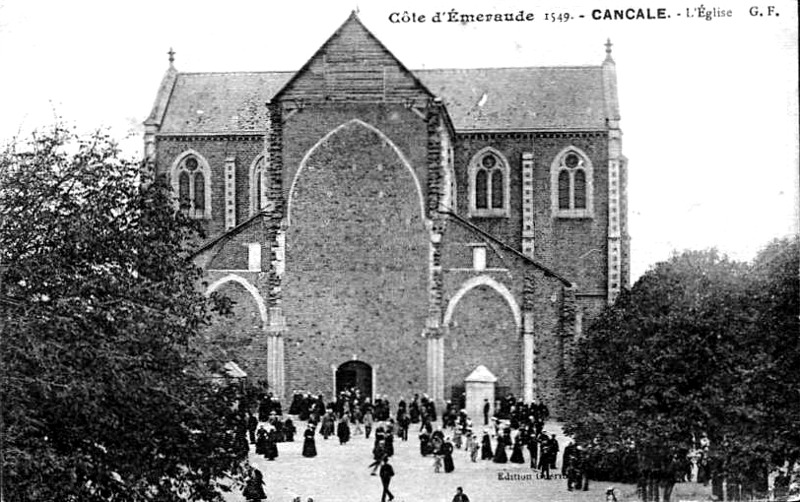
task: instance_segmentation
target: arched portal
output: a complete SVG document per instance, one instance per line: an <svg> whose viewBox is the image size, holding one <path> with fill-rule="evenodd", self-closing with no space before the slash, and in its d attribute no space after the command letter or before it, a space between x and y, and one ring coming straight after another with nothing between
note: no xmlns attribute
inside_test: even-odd
<svg viewBox="0 0 800 502"><path fill-rule="evenodd" d="M336 129L309 152L291 187L291 221L285 232L285 267L281 285L281 304L286 326L284 341L288 388L337 390L331 383L340 363L351 360L353 354L375 366L403 368L402 378L382 380L381 391L398 396L403 388L424 388L425 367L417 363L425 357L424 340L409 333L418 333L428 317L428 264L430 252L430 237L420 202L419 182L404 156L380 131L356 120Z"/></svg>
<svg viewBox="0 0 800 502"><path fill-rule="evenodd" d="M460 398L466 377L479 365L483 365L497 378L496 391L498 396L503 397L509 392L519 396L522 389L523 348L520 333L520 312L516 301L508 289L501 283L486 277L468 280L451 299L445 317L446 334L444 338L444 375L445 395Z"/></svg>
<svg viewBox="0 0 800 502"><path fill-rule="evenodd" d="M372 367L367 363L360 361L348 361L337 368L335 374L335 391L336 395L343 391L358 390L361 396L368 397L372 397Z"/></svg>
<svg viewBox="0 0 800 502"><path fill-rule="evenodd" d="M233 302L230 315L212 314L209 319L209 323L205 329L207 348L216 360L221 363L234 362L242 368L255 381L266 378L272 383L276 381L270 373L271 369L264 363L267 359L267 338L264 333L267 322L267 309L263 298L257 288L245 278L234 274L230 274L215 281L206 290L206 297L216 292L225 296Z"/></svg>

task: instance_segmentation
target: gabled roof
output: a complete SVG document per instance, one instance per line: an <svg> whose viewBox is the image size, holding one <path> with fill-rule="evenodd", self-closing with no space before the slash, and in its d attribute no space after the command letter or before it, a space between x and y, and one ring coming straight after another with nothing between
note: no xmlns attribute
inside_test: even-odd
<svg viewBox="0 0 800 502"><path fill-rule="evenodd" d="M203 135L208 134L257 133L265 131L266 103L293 91L293 87L304 82L312 87L325 78L318 67L325 68L326 51L330 48L341 61L333 82L350 79L355 87L367 87L364 94L371 97L369 73L389 66L393 85L404 86L400 92L409 92L409 86L422 94L442 98L447 114L457 132L556 130L600 130L608 128L608 120L618 120L614 71L604 72L604 66L613 71L613 60L608 57L602 66L408 70L361 22L354 12L297 72L178 73L171 65L162 82L153 110L146 124L159 126L159 134Z"/></svg>
<svg viewBox="0 0 800 502"><path fill-rule="evenodd" d="M456 129L460 131L477 130L505 130L516 131L532 129L605 129L606 107L604 96L602 66L573 67L544 67L418 70L414 72L435 94L443 99Z"/></svg>
<svg viewBox="0 0 800 502"><path fill-rule="evenodd" d="M275 94L274 99L279 99L299 80L309 73L313 65L320 63L324 64L325 55L332 46L337 45L340 52L338 55L339 59L344 55L346 59L360 60L358 66L372 66L385 63L387 58L403 75L412 80L414 84L418 89L432 97L433 95L415 75L398 59L386 47L360 20L354 10L343 23L279 91ZM367 59L358 53L362 51L371 53ZM376 57L374 52L383 53L384 58ZM352 37L356 35L355 40L346 40L348 35ZM357 42L360 37L361 43Z"/></svg>
<svg viewBox="0 0 800 502"><path fill-rule="evenodd" d="M178 73L159 133L200 134L251 132L263 132L265 128L267 110L265 104L292 76L295 72L234 72L230 73Z"/></svg>
<svg viewBox="0 0 800 502"><path fill-rule="evenodd" d="M549 67L418 70L414 72L434 95L442 97L457 132L484 131L563 130L567 129L586 130L604 129L606 125L606 106L603 94L602 67ZM172 134L203 134L249 132L263 132L266 119L266 102L274 98L278 90L288 83L295 72L234 72L230 73L177 73L159 133Z"/></svg>

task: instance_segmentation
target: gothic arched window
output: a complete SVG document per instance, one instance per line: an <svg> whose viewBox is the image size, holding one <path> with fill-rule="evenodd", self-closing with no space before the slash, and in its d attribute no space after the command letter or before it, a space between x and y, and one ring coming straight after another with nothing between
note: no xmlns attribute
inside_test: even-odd
<svg viewBox="0 0 800 502"><path fill-rule="evenodd" d="M265 193L267 185L265 159L263 155L257 158L253 163L251 167L250 178L250 211L251 215L256 213L260 209L266 206L267 194Z"/></svg>
<svg viewBox="0 0 800 502"><path fill-rule="evenodd" d="M574 147L568 147L557 156L551 167L552 199L552 205L553 215L559 217L577 217L581 218L592 217L592 166L587 156Z"/></svg>
<svg viewBox="0 0 800 502"><path fill-rule="evenodd" d="M182 154L178 157L173 165L171 176L173 189L177 196L179 209L192 218L211 218L210 169L205 159L195 152L190 151Z"/></svg>
<svg viewBox="0 0 800 502"><path fill-rule="evenodd" d="M477 154L470 164L469 172L470 180L470 216L478 217L508 216L509 171L508 164L500 153L491 148L486 148Z"/></svg>

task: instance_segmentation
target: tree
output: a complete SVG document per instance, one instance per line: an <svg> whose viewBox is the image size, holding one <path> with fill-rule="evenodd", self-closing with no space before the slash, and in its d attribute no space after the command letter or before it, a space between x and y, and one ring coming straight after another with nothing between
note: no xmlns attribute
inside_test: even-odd
<svg viewBox="0 0 800 502"><path fill-rule="evenodd" d="M779 466L788 464L790 468L800 460L800 355L800 238L795 236L773 241L762 250L754 261L750 273L747 293L754 306L753 324L750 333L751 352L759 357L757 370L748 375L746 385L750 392L749 399L757 406L762 417L764 441L770 445L773 464Z"/></svg>
<svg viewBox="0 0 800 502"><path fill-rule="evenodd" d="M744 264L733 262L713 251L682 253L648 271L633 287L602 313L576 347L574 365L567 382L571 403L565 430L593 450L607 454L634 453L642 500L669 499L673 485L686 470L686 455L703 435L707 435L712 446L711 461L731 458L734 449L750 443L739 441L750 427L757 425L758 416L748 400L747 391L739 386L751 367L747 334L751 324L745 289L747 268ZM729 472L743 472L741 466L725 465Z"/></svg>
<svg viewBox="0 0 800 502"><path fill-rule="evenodd" d="M144 174L137 163L121 159L113 140L100 133L82 139L60 126L23 144L13 143L3 150L0 162L0 314L2 321L2 458L4 499L9 501L218 500L228 484L240 481L247 452L233 443L234 433L240 425L235 392L210 380L196 339L214 307L197 289L200 272L189 259L186 244L197 238L195 226L176 209L166 180Z"/></svg>

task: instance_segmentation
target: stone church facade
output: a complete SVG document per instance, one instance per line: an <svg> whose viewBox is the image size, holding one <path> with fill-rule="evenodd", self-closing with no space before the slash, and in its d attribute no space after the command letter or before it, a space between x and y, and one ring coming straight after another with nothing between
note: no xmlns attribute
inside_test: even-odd
<svg viewBox="0 0 800 502"><path fill-rule="evenodd" d="M145 128L145 153L150 167L169 176L183 211L202 222L209 236L194 255L206 272L205 292L221 292L235 300L234 315L216 320L209 333L224 340L230 356L255 379L265 379L276 394L285 398L295 389L330 394L345 386L359 386L364 392L397 398L423 392L440 402L463 392L463 379L480 364L497 376L498 393L543 399L558 412L561 374L570 361L570 350L585 325L629 283L629 250L627 229L626 160L621 151L615 68L608 43L606 57L600 66L479 69L409 70L352 14L298 72L218 73L179 73L171 60Z"/></svg>

